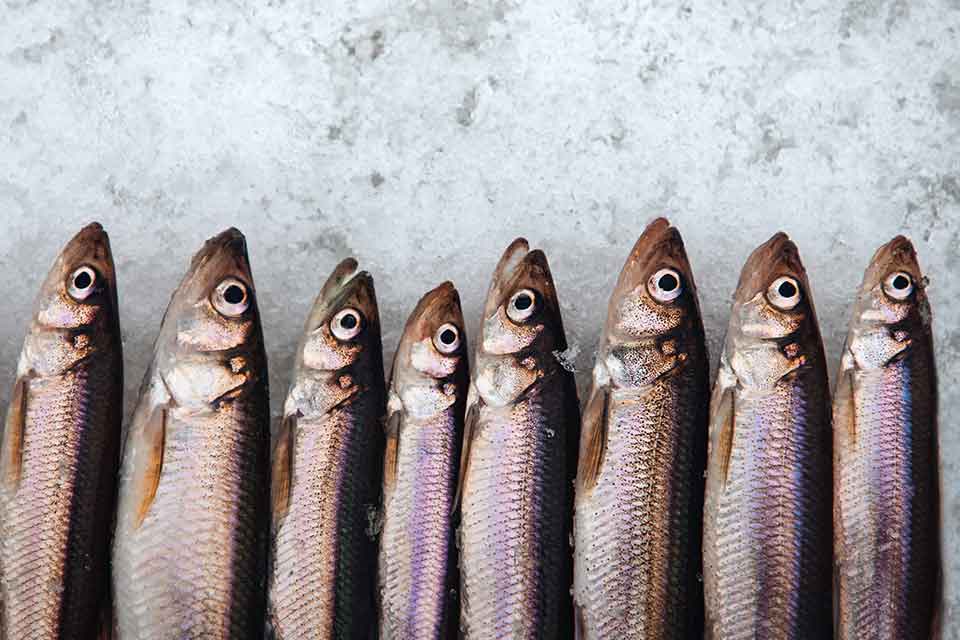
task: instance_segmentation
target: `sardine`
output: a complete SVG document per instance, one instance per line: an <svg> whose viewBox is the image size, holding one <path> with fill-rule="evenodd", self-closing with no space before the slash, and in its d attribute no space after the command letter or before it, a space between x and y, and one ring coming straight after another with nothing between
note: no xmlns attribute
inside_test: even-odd
<svg viewBox="0 0 960 640"><path fill-rule="evenodd" d="M380 501L384 438L385 389L379 316L372 277L349 258L338 265L321 290L306 323L273 452L271 562L269 573L268 637L288 640L369 638L376 632L377 620L375 601L377 555L376 516Z"/></svg>
<svg viewBox="0 0 960 640"><path fill-rule="evenodd" d="M808 280L794 244L780 232L752 253L741 273L712 398L704 528L704 568L707 639L818 639L831 637L831 457L830 400L823 348Z"/></svg>
<svg viewBox="0 0 960 640"><path fill-rule="evenodd" d="M108 616L102 615L109 586L108 554L116 491L115 487L121 432L123 373L115 272L108 236L95 222L82 230L64 247L47 276L34 305L33 318L21 353L0 451L0 637L12 639L92 638Z"/></svg>
<svg viewBox="0 0 960 640"><path fill-rule="evenodd" d="M680 233L661 217L650 224L638 240L624 266L611 297L588 402L583 412L575 516L575 599L580 639L702 639L701 530L709 393L708 361L695 284Z"/></svg>
<svg viewBox="0 0 960 640"><path fill-rule="evenodd" d="M387 437L384 467L384 516L379 559L380 631L381 640L437 640L456 637L459 611L456 595L459 586L453 534L457 521L454 505L462 442L464 413L469 377L464 326L458 293L448 281L426 294L418 303L406 324L393 364L387 410Z"/></svg>
<svg viewBox="0 0 960 640"><path fill-rule="evenodd" d="M567 347L553 280L543 251L530 251L526 240L518 239L507 249L496 268L486 300L469 393L461 470L462 522L459 532L462 607L461 630L467 640L493 638L552 639L572 637L573 622L571 597L572 563L569 541L572 525L573 482L578 444L579 411L573 374L564 368L556 355Z"/></svg>
<svg viewBox="0 0 960 640"><path fill-rule="evenodd" d="M858 293L838 375L834 406L834 524L838 609L837 638L863 640L895 638L905 640L930 638L939 603L940 563L940 536L936 382L931 333L931 313L914 248L907 239L898 236L875 252Z"/></svg>
<svg viewBox="0 0 960 640"><path fill-rule="evenodd" d="M197 253L167 308L126 438L121 469L116 538L113 551L116 631L121 640L134 639L262 638L269 492L269 415L266 359L254 287L243 234L232 228L211 239Z"/></svg>

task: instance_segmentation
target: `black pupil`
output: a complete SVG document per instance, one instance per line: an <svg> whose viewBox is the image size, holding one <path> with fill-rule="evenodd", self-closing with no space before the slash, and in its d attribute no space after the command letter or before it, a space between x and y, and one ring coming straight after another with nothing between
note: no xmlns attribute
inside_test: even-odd
<svg viewBox="0 0 960 640"><path fill-rule="evenodd" d="M904 290L908 288L909 284L909 280L906 276L901 274L896 276L893 281L894 288L900 290Z"/></svg>
<svg viewBox="0 0 960 640"><path fill-rule="evenodd" d="M527 294L523 294L518 296L515 300L514 305L517 309L522 311L527 309L531 307L533 301L531 297Z"/></svg>
<svg viewBox="0 0 960 640"><path fill-rule="evenodd" d="M454 343L456 339L456 333L451 329L446 329L440 333L440 338L441 342L447 345L450 345Z"/></svg>
<svg viewBox="0 0 960 640"><path fill-rule="evenodd" d="M679 283L677 277L672 274L663 274L659 280L658 285L660 289L666 292L670 292L676 289Z"/></svg>
<svg viewBox="0 0 960 640"><path fill-rule="evenodd" d="M78 289L82 290L87 288L93 283L93 279L88 271L82 271L76 275L74 281L74 286Z"/></svg>
<svg viewBox="0 0 960 640"><path fill-rule="evenodd" d="M346 314L341 318L340 323L341 327L348 329L352 329L356 327L358 323L356 316L353 314Z"/></svg>
<svg viewBox="0 0 960 640"><path fill-rule="evenodd" d="M781 296L785 298L790 298L797 294L797 290L794 284L788 281L786 281L780 284L778 291Z"/></svg>
<svg viewBox="0 0 960 640"><path fill-rule="evenodd" d="M224 292L224 297L225 301L231 304L238 304L242 302L244 298L244 292L242 288L236 285L229 285Z"/></svg>

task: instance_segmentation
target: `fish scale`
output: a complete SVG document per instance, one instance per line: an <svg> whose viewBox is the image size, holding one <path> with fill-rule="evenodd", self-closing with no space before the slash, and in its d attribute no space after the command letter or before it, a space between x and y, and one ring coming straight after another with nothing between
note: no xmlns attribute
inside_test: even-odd
<svg viewBox="0 0 960 640"><path fill-rule="evenodd" d="M650 223L632 248L611 295L596 360L590 396L583 413L577 482L574 533L575 566L573 591L577 612L578 637L585 640L611 638L637 640L673 638L699 640L702 633L701 588L697 575L699 568L702 476L707 410L707 359L695 285L679 232L661 217ZM669 291L660 290L661 277L669 286Z"/></svg>
<svg viewBox="0 0 960 640"><path fill-rule="evenodd" d="M562 407L547 400L546 385L560 383L547 378L510 412L484 407L478 420L481 426L471 451L468 489L464 497L461 537L461 570L465 584L495 584L497 589L465 589L463 628L470 638L499 638L507 636L519 638L552 637L561 630L555 603L548 600L542 594L566 589L563 559L546 551L564 546L563 517L566 508L562 493L551 488L566 484L566 472L559 451L563 441L559 435L547 437L547 425L558 425L563 423ZM551 621L551 628L541 628L545 621ZM498 553L489 553L491 548L503 549Z"/></svg>
<svg viewBox="0 0 960 640"><path fill-rule="evenodd" d="M454 480L459 460L457 426L453 414L446 414L440 419L422 423L414 420L404 425L403 441L398 452L396 487L387 502L388 514L383 531L381 566L390 566L390 571L382 580L381 588L384 611L381 633L385 638L440 638L446 630L447 575L451 543L449 525L453 499ZM392 529L391 519L408 524L405 528ZM399 596L410 590L408 601Z"/></svg>
<svg viewBox="0 0 960 640"><path fill-rule="evenodd" d="M376 536L370 516L379 504L383 443L384 384L378 313L372 278L365 272L358 271L355 259L342 261L327 280L312 307L297 352L293 376L273 454L273 514L270 535L270 563L268 569L268 637L285 640L369 638L376 628L375 600ZM348 316L353 321L343 325L340 319Z"/></svg>
<svg viewBox="0 0 960 640"><path fill-rule="evenodd" d="M831 630L831 498L829 478L831 474L829 396L822 345L807 279L795 245L781 232L755 250L743 268L731 312L731 319L711 406L710 447L704 521L704 567L707 639L719 640L830 638Z"/></svg>
<svg viewBox="0 0 960 640"><path fill-rule="evenodd" d="M886 638L925 639L933 636L940 579L935 374L932 353L929 310L914 250L906 239L899 237L879 249L871 261L859 291L839 377L834 410L837 469L835 477L835 550L838 557L838 637L864 639ZM883 278L899 270L912 280L914 293L901 302L888 297ZM908 341L896 345L903 352L894 358L881 354L896 333L885 322L896 322L897 332L907 335ZM876 321L875 308L885 309L881 322Z"/></svg>
<svg viewBox="0 0 960 640"><path fill-rule="evenodd" d="M257 450L262 448L255 435L257 418L245 425L242 410L237 412L240 429L224 428L223 423L192 420L189 415L180 420L173 415L168 426L170 444L165 452L163 471L152 509L133 540L119 547L118 563L131 566L130 572L118 576L121 588L135 595L128 603L136 613L131 620L137 631L130 637L156 637L159 620L174 620L186 637L239 637L248 631L258 605L255 585L262 579L244 567L255 565L260 534L252 529L251 507L261 498L249 489L248 471L266 463L256 460ZM248 603L250 608L231 613L233 601ZM154 576L170 574L174 579L159 581ZM232 538L225 540L223 531L230 532ZM153 585L141 590L138 585Z"/></svg>
<svg viewBox="0 0 960 640"><path fill-rule="evenodd" d="M122 463L113 555L114 629L117 640L253 639L263 634L269 459L269 413L266 360L244 236L231 228L205 242L172 296L157 337L153 361L147 371L128 431Z"/></svg>
<svg viewBox="0 0 960 640"><path fill-rule="evenodd" d="M115 278L107 235L95 222L82 230L65 246L48 274L34 305L34 318L25 340L5 429L0 479L0 637L46 639L88 637L96 633L108 581L107 546L111 517L122 398L122 369L120 337L116 313ZM90 276L84 293L72 288L75 275L85 270ZM18 447L13 434L21 436Z"/></svg>

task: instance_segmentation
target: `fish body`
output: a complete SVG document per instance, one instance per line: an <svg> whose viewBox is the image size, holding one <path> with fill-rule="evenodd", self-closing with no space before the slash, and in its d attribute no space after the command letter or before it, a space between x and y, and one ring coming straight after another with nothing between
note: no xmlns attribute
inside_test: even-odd
<svg viewBox="0 0 960 640"><path fill-rule="evenodd" d="M931 316L922 275L910 240L898 236L875 253L856 298L850 329L843 352L834 403L834 524L837 596L837 637L842 639L875 640L891 638L925 640L931 637L939 604L940 579L939 512L940 487L937 450L936 379L931 336Z"/></svg>
<svg viewBox="0 0 960 640"><path fill-rule="evenodd" d="M575 512L575 569L574 592L579 638L665 639L702 637L702 586L698 576L700 570L703 485L709 391L707 354L694 281L679 233L662 218L649 225L630 254L611 297L606 325L600 343L591 394L583 414Z"/></svg>
<svg viewBox="0 0 960 640"><path fill-rule="evenodd" d="M382 420L386 408L379 317L372 277L358 270L356 260L346 259L331 274L311 310L298 351L292 382L284 407L284 417L273 451L271 557L269 573L268 636L286 640L371 638L376 631L377 618L375 602L377 547L374 525L380 501L384 438Z"/></svg>
<svg viewBox="0 0 960 640"><path fill-rule="evenodd" d="M412 313L401 338L393 366L387 413L387 441L384 465L384 508L379 560L380 637L384 640L422 640L455 638L458 627L458 576L454 534L458 519L454 505L461 454L464 413L469 377L463 319L456 289L448 281L425 295Z"/></svg>
<svg viewBox="0 0 960 640"><path fill-rule="evenodd" d="M109 583L108 553L114 504L122 405L122 351L117 306L116 280L108 237L96 222L82 229L64 248L51 269L35 302L33 319L21 352L13 394L7 415L0 460L0 637L45 639L93 637L99 626Z"/></svg>
<svg viewBox="0 0 960 640"><path fill-rule="evenodd" d="M712 399L704 524L704 571L707 638L717 639L799 639L831 637L831 441L829 396L823 349L807 278L795 246L782 232L754 251L744 267L732 307L731 318Z"/></svg>
<svg viewBox="0 0 960 640"><path fill-rule="evenodd" d="M206 242L170 300L127 435L121 468L116 537L113 551L116 631L118 639L262 638L269 487L269 415L266 360L254 287L243 234L232 228Z"/></svg>
<svg viewBox="0 0 960 640"><path fill-rule="evenodd" d="M459 532L461 583L461 631L465 639L508 638L523 639L572 637L573 623L571 596L572 566L569 542L572 520L572 482L576 466L579 413L573 374L563 368L554 353L567 349L553 281L543 252L529 250L526 240L518 239L507 249L496 270L486 301L468 401L461 476L461 525Z"/></svg>

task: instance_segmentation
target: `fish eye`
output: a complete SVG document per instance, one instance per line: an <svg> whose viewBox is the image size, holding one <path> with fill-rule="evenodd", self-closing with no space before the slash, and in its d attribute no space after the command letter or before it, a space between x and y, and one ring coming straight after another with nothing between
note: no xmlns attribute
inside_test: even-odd
<svg viewBox="0 0 960 640"><path fill-rule="evenodd" d="M330 330L337 339L345 341L355 337L362 331L362 317L358 311L352 308L345 308L334 315L330 322Z"/></svg>
<svg viewBox="0 0 960 640"><path fill-rule="evenodd" d="M912 293L914 289L913 279L907 272L897 271L888 275L883 284L883 289L887 296L897 301L902 301L909 297Z"/></svg>
<svg viewBox="0 0 960 640"><path fill-rule="evenodd" d="M453 353L459 348L461 343L459 330L453 323L445 323L437 329L433 339L434 344L438 351L448 355Z"/></svg>
<svg viewBox="0 0 960 640"><path fill-rule="evenodd" d="M242 315L249 307L249 298L247 285L235 278L229 277L221 281L214 290L211 299L214 308L222 315L226 317L236 317Z"/></svg>
<svg viewBox="0 0 960 640"><path fill-rule="evenodd" d="M92 267L84 265L75 270L70 276L67 286L67 292L75 301L82 301L86 299L95 292L98 282L98 277L97 273Z"/></svg>
<svg viewBox="0 0 960 640"><path fill-rule="evenodd" d="M787 311L794 309L799 303L801 299L801 294L799 285L795 278L787 276L781 276L773 281L767 289L767 298L773 306L780 310Z"/></svg>
<svg viewBox="0 0 960 640"><path fill-rule="evenodd" d="M666 303L673 301L681 294L683 289L680 274L675 270L668 268L664 268L655 272L648 281L647 285L648 291L653 298L659 302Z"/></svg>
<svg viewBox="0 0 960 640"><path fill-rule="evenodd" d="M507 315L514 322L521 323L531 318L536 310L537 294L533 291L529 289L523 289L514 293L511 297L507 307Z"/></svg>

